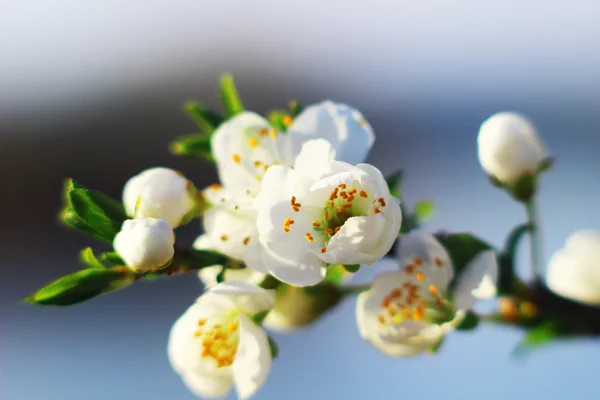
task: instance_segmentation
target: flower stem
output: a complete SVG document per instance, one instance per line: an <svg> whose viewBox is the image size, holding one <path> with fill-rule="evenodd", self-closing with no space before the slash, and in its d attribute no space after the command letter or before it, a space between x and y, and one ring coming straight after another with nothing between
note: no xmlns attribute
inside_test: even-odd
<svg viewBox="0 0 600 400"><path fill-rule="evenodd" d="M341 291L342 296L350 296L355 294L359 294L370 289L370 285L368 284L362 284L358 285L350 285L340 288L340 293Z"/></svg>
<svg viewBox="0 0 600 400"><path fill-rule="evenodd" d="M531 254L532 268L533 274L536 279L541 279L543 276L543 261L541 251L539 220L536 206L533 197L525 203L527 213L528 221L531 227L530 232Z"/></svg>

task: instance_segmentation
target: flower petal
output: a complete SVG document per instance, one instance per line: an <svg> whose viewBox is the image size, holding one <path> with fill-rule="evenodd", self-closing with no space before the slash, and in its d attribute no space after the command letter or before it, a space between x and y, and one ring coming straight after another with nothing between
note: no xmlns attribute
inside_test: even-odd
<svg viewBox="0 0 600 400"><path fill-rule="evenodd" d="M322 259L331 264L372 264L381 258L385 253L373 253L373 250L379 250L378 242L382 240L390 242L388 251L396 237L397 232L394 232L391 241L387 238L381 236L389 233L384 230L386 219L383 215L379 214L365 217L352 217L347 220L336 234L330 240L325 253L321 255Z"/></svg>
<svg viewBox="0 0 600 400"><path fill-rule="evenodd" d="M272 359L268 339L265 331L248 318L243 315L239 317L240 323L240 340L235 361L232 366L233 378L238 396L242 400L247 399L253 395L263 384L266 380L270 371Z"/></svg>
<svg viewBox="0 0 600 400"><path fill-rule="evenodd" d="M460 310L469 310L474 304L476 299L488 299L493 298L496 293L496 283L498 276L498 269L496 253L492 250L489 250L481 252L471 261L460 275L454 293L454 299L455 307Z"/></svg>
<svg viewBox="0 0 600 400"><path fill-rule="evenodd" d="M236 308L241 310L251 316L271 309L275 303L275 294L272 290L267 290L252 284L244 282L223 282L210 288L202 297L226 297L235 303Z"/></svg>
<svg viewBox="0 0 600 400"><path fill-rule="evenodd" d="M325 263L313 253L306 251L293 259L280 257L270 251L266 251L263 255L263 262L268 266L272 275L284 282L299 287L312 286L322 282L325 277L326 273Z"/></svg>
<svg viewBox="0 0 600 400"><path fill-rule="evenodd" d="M289 134L292 138L295 147L298 148L306 140L310 138L322 138L328 140L333 146L337 154L337 159L354 164L359 163L365 160L369 151L373 144L375 137L371 127L359 111L344 104L331 102L327 100L305 108L301 114L296 117L288 129Z"/></svg>
<svg viewBox="0 0 600 400"><path fill-rule="evenodd" d="M186 371L181 376L183 382L190 392L199 397L217 399L225 397L230 391L233 385L233 380L230 375L212 376L207 376L191 371Z"/></svg>
<svg viewBox="0 0 600 400"><path fill-rule="evenodd" d="M324 139L316 139L305 142L302 146L301 151L295 160L294 169L300 173L308 176L315 180L319 179L324 175L329 173L331 164L335 157L335 150L332 146L331 143Z"/></svg>

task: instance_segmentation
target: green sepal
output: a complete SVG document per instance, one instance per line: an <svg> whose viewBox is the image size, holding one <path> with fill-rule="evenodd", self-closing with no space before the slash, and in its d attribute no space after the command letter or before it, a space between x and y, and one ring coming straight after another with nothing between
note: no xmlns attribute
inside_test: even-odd
<svg viewBox="0 0 600 400"><path fill-rule="evenodd" d="M270 336L268 336L268 343L270 350L272 359L274 359L278 357L279 353L279 349L278 345L274 339Z"/></svg>
<svg viewBox="0 0 600 400"><path fill-rule="evenodd" d="M472 330L476 328L479 324L480 320L478 315L471 311L467 311L464 317L461 322L460 322L456 328L457 330L466 331Z"/></svg>
<svg viewBox="0 0 600 400"><path fill-rule="evenodd" d="M453 288L465 267L482 251L493 249L491 245L476 237L468 233L453 233L451 234L436 234L435 237L446 250L450 256L454 269L454 277L451 286Z"/></svg>
<svg viewBox="0 0 600 400"><path fill-rule="evenodd" d="M284 110L274 110L268 113L268 119L272 126L278 130L282 132L286 132L289 125L289 121L293 118L288 111Z"/></svg>
<svg viewBox="0 0 600 400"><path fill-rule="evenodd" d="M253 322L258 325L262 325L263 322L267 316L269 314L270 310L268 310L255 314L252 318Z"/></svg>
<svg viewBox="0 0 600 400"><path fill-rule="evenodd" d="M347 272L352 273L356 273L360 268L360 264L355 264L351 265L343 265L344 268Z"/></svg>
<svg viewBox="0 0 600 400"><path fill-rule="evenodd" d="M187 101L183 107L185 112L197 125L201 130L204 136L209 137L219 126L224 120L222 116L206 108L200 104L194 101Z"/></svg>
<svg viewBox="0 0 600 400"><path fill-rule="evenodd" d="M340 264L332 265L327 267L326 272L325 281L333 284L338 285L342 284L348 273L344 266Z"/></svg>
<svg viewBox="0 0 600 400"><path fill-rule="evenodd" d="M301 106L297 100L290 100L288 104L288 107L291 112L291 116L294 118L298 115L303 111L303 107Z"/></svg>
<svg viewBox="0 0 600 400"><path fill-rule="evenodd" d="M79 254L79 260L84 264L91 268L106 268L106 266L100 259L96 257L91 247L88 247L81 250Z"/></svg>
<svg viewBox="0 0 600 400"><path fill-rule="evenodd" d="M220 81L220 97L225 113L227 117L232 117L244 111L245 109L237 91L233 77L231 74L222 74Z"/></svg>
<svg viewBox="0 0 600 400"><path fill-rule="evenodd" d="M437 211L437 207L433 201L429 200L421 200L416 202L414 208L414 216L419 222L423 222L431 218L436 211Z"/></svg>
<svg viewBox="0 0 600 400"><path fill-rule="evenodd" d="M103 252L105 253L100 253L99 257L104 263L108 263L112 267L125 265L125 261L121 258L117 252Z"/></svg>
<svg viewBox="0 0 600 400"><path fill-rule="evenodd" d="M203 134L190 134L179 137L170 143L169 148L172 153L179 156L198 158L208 162L214 163L214 159L212 155L211 142L211 137Z"/></svg>
<svg viewBox="0 0 600 400"><path fill-rule="evenodd" d="M112 242L115 235L119 232L124 221L128 218L121 203L98 191L88 189L79 184L71 179L66 179L64 188L65 205L59 216L60 220L67 226L91 235L101 240Z"/></svg>
<svg viewBox="0 0 600 400"><path fill-rule="evenodd" d="M89 268L64 276L45 286L26 298L25 301L34 304L62 306L68 306L88 300L101 294L121 289L131 284L135 279L135 275L127 267L116 267L112 268Z"/></svg>
<svg viewBox="0 0 600 400"><path fill-rule="evenodd" d="M523 174L515 183L512 189L512 194L515 199L521 202L526 203L532 198L535 193L536 189L536 174Z"/></svg>
<svg viewBox="0 0 600 400"><path fill-rule="evenodd" d="M217 284L221 283L225 281L225 275L227 268L224 264L223 266L222 264L220 272L217 275L215 279Z"/></svg>

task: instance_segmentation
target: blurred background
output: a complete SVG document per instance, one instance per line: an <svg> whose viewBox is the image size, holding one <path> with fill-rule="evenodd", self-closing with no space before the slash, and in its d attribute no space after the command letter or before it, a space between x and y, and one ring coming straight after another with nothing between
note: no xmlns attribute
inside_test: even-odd
<svg viewBox="0 0 600 400"><path fill-rule="evenodd" d="M62 179L68 176L119 199L124 181L145 168L158 165L180 169L201 188L217 179L211 165L170 155L166 147L171 138L197 130L180 109L189 98L217 108L217 79L224 70L233 73L246 106L260 112L284 106L291 97L305 104L329 98L351 104L363 111L378 136L369 160L387 174L401 167L406 170L405 191L409 202L430 197L440 208L427 229L469 230L499 246L510 229L524 220L524 211L505 194L489 185L477 162L475 139L480 123L495 111L516 110L532 118L552 155L558 159L553 171L544 177L540 197L546 259L563 244L567 235L578 228L600 228L599 196L600 133L600 6L594 0L412 1L213 1L203 0L139 1L97 0L79 1L7 0L0 9L0 177L1 185L0 398L8 400L47 399L76 400L193 399L167 361L165 347L171 324L202 291L195 275L142 284L68 309L38 308L19 303L20 299L54 278L79 269L76 253L84 246L103 247L56 225ZM388 359L359 338L354 319L354 303L349 301L315 325L294 335L276 335L281 351L268 382L255 397L261 399L361 399L434 398L468 399L593 398L597 390L596 366L600 356L600 344L589 339L557 343L520 360L510 355L522 334L510 328L489 327L448 337L439 355L405 359ZM190 243L201 229L196 222L178 232L182 241ZM527 275L528 246L522 246L522 273ZM367 282L373 269L362 275Z"/></svg>

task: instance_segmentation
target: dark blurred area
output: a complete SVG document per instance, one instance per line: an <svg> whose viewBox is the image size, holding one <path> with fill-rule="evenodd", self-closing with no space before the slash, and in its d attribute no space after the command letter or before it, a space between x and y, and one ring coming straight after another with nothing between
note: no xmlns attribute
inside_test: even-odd
<svg viewBox="0 0 600 400"><path fill-rule="evenodd" d="M59 227L56 216L61 204L61 181L67 176L119 199L126 179L146 168L161 165L181 170L200 188L216 181L215 168L201 161L176 157L168 153L168 143L177 136L198 131L180 106L191 98L216 109L220 73L231 71L247 108L261 113L286 106L291 97L307 104L329 98L356 106L367 117L378 137L369 159L386 174L405 167L407 202L431 197L440 210L427 229L470 230L499 245L508 231L523 220L523 211L504 194L489 185L477 162L475 140L480 122L499 110L516 110L532 118L558 164L545 179L540 198L547 259L573 230L600 227L598 210L600 154L600 59L595 49L599 23L596 3L589 1L563 2L515 1L480 3L460 2L308 2L294 5L264 1L248 6L241 2L150 2L139 6L112 1L83 3L68 1L52 6L39 0L29 5L10 4L0 18L0 165L2 225L0 296L0 398L9 400L46 399L77 400L192 399L166 360L165 346L171 324L202 291L195 276L183 276L134 286L68 309L47 308L24 305L19 300L50 280L78 269L77 252L88 245L101 250L104 245ZM509 354L521 335L513 330L486 327L474 333L452 336L437 358L388 359L358 338L352 300L313 327L291 336L276 335L282 352L265 387L257 395L256 399L346 399L444 396L463 399L550 398L591 398L596 383L591 373L600 353L596 343L579 342L536 354L524 363L515 363ZM194 222L177 232L179 240L189 244L200 231L200 223Z"/></svg>

